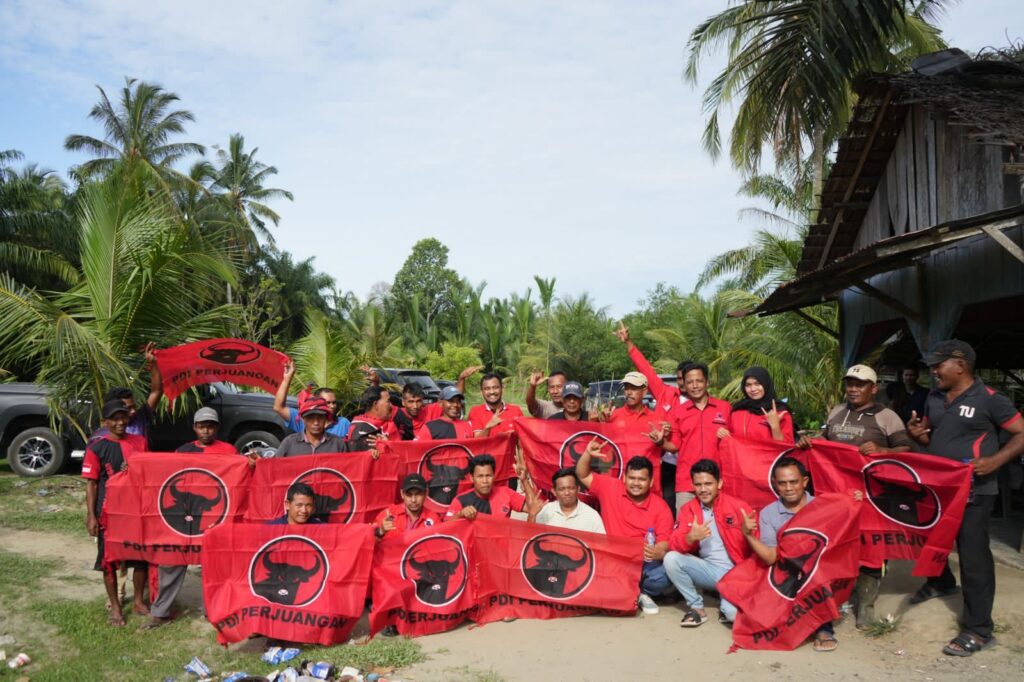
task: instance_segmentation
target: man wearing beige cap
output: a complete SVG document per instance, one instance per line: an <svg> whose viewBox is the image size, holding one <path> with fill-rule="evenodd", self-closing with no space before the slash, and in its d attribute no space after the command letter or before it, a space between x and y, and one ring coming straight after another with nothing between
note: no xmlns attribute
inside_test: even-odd
<svg viewBox="0 0 1024 682"><path fill-rule="evenodd" d="M849 368L844 377L846 402L834 408L828 416L823 435L826 440L857 446L862 454L910 451L912 442L902 420L896 412L877 403L875 397L878 391L876 372L868 366L860 364ZM883 566L862 563L855 589L856 613L856 628L862 630L869 628L874 619L874 606L879 590ZM808 447L811 441L805 436L800 439L798 447Z"/></svg>
<svg viewBox="0 0 1024 682"><path fill-rule="evenodd" d="M623 423L637 432L645 434L655 445L669 452L679 452L680 436L678 430L673 429L661 414L651 410L642 402L648 388L648 382L644 374L636 371L626 373L622 381L625 398L625 404L613 411L608 418L608 423ZM648 456L654 467L655 494L661 495L660 476L660 460Z"/></svg>

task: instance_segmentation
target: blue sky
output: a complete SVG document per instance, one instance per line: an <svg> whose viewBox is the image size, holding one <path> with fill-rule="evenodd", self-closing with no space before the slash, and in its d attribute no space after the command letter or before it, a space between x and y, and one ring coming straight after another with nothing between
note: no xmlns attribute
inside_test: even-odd
<svg viewBox="0 0 1024 682"><path fill-rule="evenodd" d="M557 278L556 294L573 295L586 291L614 314L626 313L660 280L689 290L703 264L714 254L743 245L756 224L738 221L737 210L750 203L734 195L740 179L723 161L715 165L699 147L703 121L700 93L682 80L685 44L692 27L726 2L599 2L586 0L475 2L165 2L1 0L0 11L0 149L17 148L31 161L62 172L86 158L63 151L63 138L70 133L101 134L86 114L97 99L96 84L113 93L127 75L155 82L176 93L196 116L187 138L210 147L241 131L260 159L280 169L273 185L293 191L296 201L274 204L284 219L275 232L279 245L300 258L315 256L317 267L363 298L377 281L390 281L416 241L433 235L451 247L450 265L473 282L487 281L485 294L503 296L531 285L533 274ZM969 50L1024 38L1024 1L972 0L951 6L940 23L950 43ZM707 60L705 73L712 74L721 61Z"/></svg>

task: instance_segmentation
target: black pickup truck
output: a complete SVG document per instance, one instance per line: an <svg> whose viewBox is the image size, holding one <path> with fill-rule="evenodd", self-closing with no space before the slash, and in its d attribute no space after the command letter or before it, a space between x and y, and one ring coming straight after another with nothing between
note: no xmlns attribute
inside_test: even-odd
<svg viewBox="0 0 1024 682"><path fill-rule="evenodd" d="M22 476L46 476L58 473L72 460L84 458L85 443L76 429L66 425L56 431L51 428L45 388L31 383L0 383L0 453L5 453L12 470ZM276 448L287 433L283 420L272 410L273 397L264 393L241 393L231 384L216 383L197 387L202 404L216 409L221 418L219 438L232 443L242 452L250 448ZM194 437L190 413L181 415L159 414L150 428L149 439L153 451L171 451ZM296 407L295 399L289 398L289 406Z"/></svg>

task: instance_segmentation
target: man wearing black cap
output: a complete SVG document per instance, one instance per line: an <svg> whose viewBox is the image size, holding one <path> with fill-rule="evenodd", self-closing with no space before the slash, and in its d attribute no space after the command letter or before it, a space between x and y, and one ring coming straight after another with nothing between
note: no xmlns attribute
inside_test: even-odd
<svg viewBox="0 0 1024 682"><path fill-rule="evenodd" d="M1024 452L1024 424L1019 413L1008 398L990 388L974 375L976 357L973 348L965 342L954 339L938 343L924 359L934 377L937 388L929 393L924 415L912 414L907 430L926 452L970 464L974 472L971 495L965 509L957 541L964 606L962 613L960 634L944 647L943 653L956 656L968 656L995 643L991 613L995 594L995 571L989 540L988 521L998 489L995 475L998 469ZM929 579L911 599L911 604L956 593L956 583L948 564L941 576ZM1000 448L999 440L1001 429L1012 437Z"/></svg>
<svg viewBox="0 0 1024 682"><path fill-rule="evenodd" d="M427 485L426 480L419 474L413 473L405 476L401 485L401 503L392 505L381 511L373 522L376 538L381 539L388 533L392 531L402 532L419 528L433 526L440 523L441 519L437 514L424 508Z"/></svg>
<svg viewBox="0 0 1024 682"><path fill-rule="evenodd" d="M87 532L97 538L97 556L94 569L103 572L104 584L110 604L109 624L116 627L124 627L125 621L118 593L116 565L104 565L104 543L103 530L99 523L108 479L115 474L126 469L128 460L133 452L147 450L145 439L139 435L126 434L126 430L130 417L129 409L122 400L115 398L104 403L102 413L105 435L91 443L87 447L82 467L82 475L86 480ZM144 598L148 567L145 562L130 561L125 564L133 568L134 612L141 614L149 614L149 608Z"/></svg>
<svg viewBox="0 0 1024 682"><path fill-rule="evenodd" d="M442 417L428 422L416 432L416 440L468 439L475 437L474 428L470 422L461 419L463 412L464 396L455 386L447 386L441 392L439 401L442 409ZM501 421L500 416L494 416L486 426L492 427Z"/></svg>
<svg viewBox="0 0 1024 682"><path fill-rule="evenodd" d="M562 399L562 409L548 418L554 420L579 421L588 421L588 416L583 410L584 395L582 386L579 382L573 381L569 381L563 386L561 395Z"/></svg>
<svg viewBox="0 0 1024 682"><path fill-rule="evenodd" d="M279 445L276 456L281 457L315 454L340 453L348 451L347 443L340 438L326 432L326 428L331 414L330 408L322 398L312 398L300 405L300 414L304 427L302 432L290 434Z"/></svg>

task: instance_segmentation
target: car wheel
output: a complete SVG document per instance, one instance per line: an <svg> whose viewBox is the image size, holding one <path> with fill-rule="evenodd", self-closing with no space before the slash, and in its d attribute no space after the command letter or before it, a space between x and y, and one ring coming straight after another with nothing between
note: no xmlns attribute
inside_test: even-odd
<svg viewBox="0 0 1024 682"><path fill-rule="evenodd" d="M280 439L272 433L264 431L249 431L241 435L234 443L236 449L241 453L245 453L252 449L266 450L267 449L276 449L280 444Z"/></svg>
<svg viewBox="0 0 1024 682"><path fill-rule="evenodd" d="M67 449L62 438L51 429L46 427L34 427L17 434L7 449L7 459L12 470L20 476L29 477L37 477L55 475L63 469L67 461Z"/></svg>

